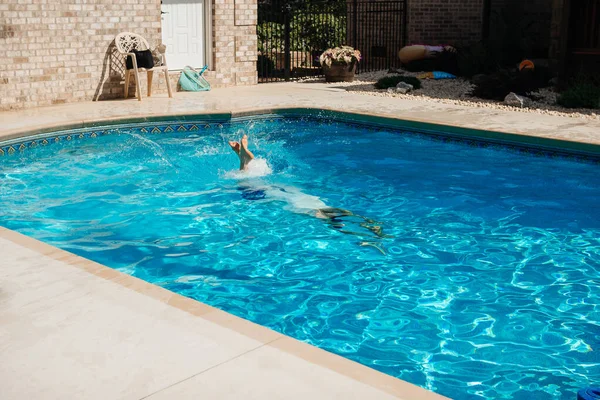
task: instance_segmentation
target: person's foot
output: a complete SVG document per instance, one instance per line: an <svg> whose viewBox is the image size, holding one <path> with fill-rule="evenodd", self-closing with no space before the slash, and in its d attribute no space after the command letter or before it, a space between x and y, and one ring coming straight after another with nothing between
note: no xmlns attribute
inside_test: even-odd
<svg viewBox="0 0 600 400"><path fill-rule="evenodd" d="M248 139L247 135L243 135L239 142L229 141L229 144L232 149L238 156L240 160L240 170L244 170L252 159L254 159L254 155L248 148Z"/></svg>
<svg viewBox="0 0 600 400"><path fill-rule="evenodd" d="M235 153L239 155L240 151L240 143L233 141L229 141L229 144L232 149Z"/></svg>

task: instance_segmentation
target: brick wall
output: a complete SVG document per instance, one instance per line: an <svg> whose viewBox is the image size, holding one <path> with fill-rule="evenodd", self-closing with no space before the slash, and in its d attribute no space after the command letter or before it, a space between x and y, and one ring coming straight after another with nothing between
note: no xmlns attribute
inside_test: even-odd
<svg viewBox="0 0 600 400"><path fill-rule="evenodd" d="M257 0L214 0L213 11L213 63L215 71L214 77L224 85L236 85L257 84L256 62L257 58L257 38L256 34L257 12Z"/></svg>
<svg viewBox="0 0 600 400"><path fill-rule="evenodd" d="M408 0L408 44L451 44L456 45L472 43L481 40L482 30L483 0Z"/></svg>
<svg viewBox="0 0 600 400"><path fill-rule="evenodd" d="M112 43L116 34L123 31L133 31L145 37L152 48L161 42L160 0L12 0L0 2L0 48L4 51L0 61L0 110L43 106L68 102L111 99L123 96L123 62ZM256 83L256 0L205 0L213 2L212 70L205 74L214 87ZM162 74L154 78L153 93L164 92L166 87ZM179 73L173 73L171 79L175 88ZM145 77L140 75L144 95L146 91Z"/></svg>

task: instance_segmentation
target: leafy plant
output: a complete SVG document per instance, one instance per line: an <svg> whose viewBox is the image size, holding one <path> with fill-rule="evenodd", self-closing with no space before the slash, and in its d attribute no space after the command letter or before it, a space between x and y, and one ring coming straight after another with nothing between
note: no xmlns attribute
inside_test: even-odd
<svg viewBox="0 0 600 400"><path fill-rule="evenodd" d="M488 75L486 75L474 81L475 86L471 94L477 97L485 99L502 100L511 92L522 95L526 95L541 88L549 86L549 72L547 68L540 67L533 70L522 70L524 71L502 69Z"/></svg>
<svg viewBox="0 0 600 400"><path fill-rule="evenodd" d="M329 66L334 65L348 65L356 63L361 60L361 52L349 46L342 46L328 49L324 52L323 52L319 58L321 65L325 65Z"/></svg>
<svg viewBox="0 0 600 400"><path fill-rule="evenodd" d="M305 14L297 14L291 17L290 26L290 51L310 51L317 50L321 52L328 48L338 46L344 42L346 38L346 18L330 14L317 14L308 19ZM280 52L284 50L285 40L285 25L281 22L268 21L257 24L258 51L264 54L274 52Z"/></svg>
<svg viewBox="0 0 600 400"><path fill-rule="evenodd" d="M284 47L284 25L274 22L263 22L257 26L258 50L261 54L270 53L276 51L282 51Z"/></svg>
<svg viewBox="0 0 600 400"><path fill-rule="evenodd" d="M506 95L510 93L512 85L510 82L513 78L507 70L500 70L492 74L486 75L477 80L471 94L476 97L486 99L498 100L500 101L504 99Z"/></svg>
<svg viewBox="0 0 600 400"><path fill-rule="evenodd" d="M325 1L321 0L258 0L259 8L267 7L277 12L272 12L271 14L279 14L287 12L292 13L300 11L313 11L316 9L322 9L325 3L329 10L341 13L346 12L347 0L329 0Z"/></svg>
<svg viewBox="0 0 600 400"><path fill-rule="evenodd" d="M318 50L322 51L326 49L336 47L345 42L347 25L345 17L340 17L333 14L324 13L312 16L309 18L302 14L298 14L293 17L290 24L291 49L293 51L305 51Z"/></svg>
<svg viewBox="0 0 600 400"><path fill-rule="evenodd" d="M375 88L380 89L386 89L390 87L396 87L397 83L404 82L410 84L416 89L421 89L421 82L418 78L407 76L397 75L395 76L387 76L380 79L374 84Z"/></svg>
<svg viewBox="0 0 600 400"><path fill-rule="evenodd" d="M557 99L557 103L562 106L568 108L600 108L600 86L592 82L584 80L577 81L562 93L561 93Z"/></svg>

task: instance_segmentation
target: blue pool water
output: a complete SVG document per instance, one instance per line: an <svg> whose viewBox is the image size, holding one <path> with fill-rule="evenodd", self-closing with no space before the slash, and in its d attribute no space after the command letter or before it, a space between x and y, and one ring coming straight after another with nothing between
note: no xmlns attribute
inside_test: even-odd
<svg viewBox="0 0 600 400"><path fill-rule="evenodd" d="M123 128L95 138L54 143L0 158L0 224L349 358L376 369L456 399L574 399L577 389L600 381L600 184L598 163L531 155L499 147L485 148L387 129L374 130L322 120L256 120L209 126L193 132L141 133L139 128ZM252 178L236 174L237 159L226 143L248 132L251 146L262 160ZM319 212L315 209L327 207L347 209Z"/></svg>

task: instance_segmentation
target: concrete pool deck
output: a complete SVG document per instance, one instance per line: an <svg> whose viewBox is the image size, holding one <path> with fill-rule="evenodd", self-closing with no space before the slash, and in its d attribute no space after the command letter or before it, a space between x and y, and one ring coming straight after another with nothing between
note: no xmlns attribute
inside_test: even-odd
<svg viewBox="0 0 600 400"><path fill-rule="evenodd" d="M254 86L228 88L199 93L179 92L170 100L163 94L144 99L140 102L134 99L67 104L19 111L0 112L1 121L0 140L19 136L26 132L70 125L74 127L109 120L159 116L212 113L239 114L281 108L319 108L358 113L472 129L478 129L586 143L600 144L600 120L567 117L528 112L509 111L491 108L481 108L423 101L416 98L412 100L390 97L381 97L347 91L332 84L314 83L274 83Z"/></svg>
<svg viewBox="0 0 600 400"><path fill-rule="evenodd" d="M0 227L0 398L5 399L39 398L132 399L239 399L338 399L439 399L443 397L208 306ZM151 99L69 104L52 107L1 113L0 140L18 137L45 129L88 124L118 118L142 118L168 114L239 113L283 107L310 107L362 113L476 129L483 129L600 145L600 121L459 106L350 93L330 85L288 83L221 89L206 93L176 93L173 99L157 96Z"/></svg>

